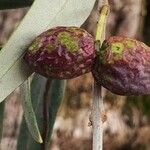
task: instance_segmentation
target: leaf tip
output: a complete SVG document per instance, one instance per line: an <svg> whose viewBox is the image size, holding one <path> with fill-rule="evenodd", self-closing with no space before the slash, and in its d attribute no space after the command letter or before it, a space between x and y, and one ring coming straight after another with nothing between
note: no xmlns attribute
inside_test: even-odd
<svg viewBox="0 0 150 150"><path fill-rule="evenodd" d="M38 140L39 143L43 143L43 140L41 136L39 138L39 142Z"/></svg>

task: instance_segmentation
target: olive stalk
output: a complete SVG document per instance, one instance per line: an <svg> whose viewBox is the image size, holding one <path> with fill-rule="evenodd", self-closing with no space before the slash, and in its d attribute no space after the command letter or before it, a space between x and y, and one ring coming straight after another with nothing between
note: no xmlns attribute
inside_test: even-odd
<svg viewBox="0 0 150 150"><path fill-rule="evenodd" d="M93 98L92 113L92 117L93 135L93 150L102 150L103 148L103 122L101 116L101 115L104 110L103 105L102 88L98 86L96 82L94 80L93 94ZM96 51L99 51L101 44L104 38L105 33L105 29L107 17L108 11L109 13L109 8L108 1L105 1L102 6L100 10L99 15L97 26L96 34L95 39L95 47Z"/></svg>
<svg viewBox="0 0 150 150"><path fill-rule="evenodd" d="M103 34L105 30L106 23L107 17L109 10L109 5L108 4L104 4L101 8L99 12L100 15L99 16L98 20L96 33L95 40L97 41L101 41L102 44L103 38L104 40Z"/></svg>

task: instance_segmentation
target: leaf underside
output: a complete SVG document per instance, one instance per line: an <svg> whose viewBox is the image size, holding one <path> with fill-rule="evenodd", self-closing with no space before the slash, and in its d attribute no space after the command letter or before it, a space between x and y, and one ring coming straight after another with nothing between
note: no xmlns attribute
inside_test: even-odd
<svg viewBox="0 0 150 150"><path fill-rule="evenodd" d="M43 142L42 139L37 123L37 121L34 110L33 109L31 100L30 85L29 78L21 87L21 96L22 104L24 112L24 116L29 130L32 136L37 142L41 143Z"/></svg>
<svg viewBox="0 0 150 150"><path fill-rule="evenodd" d="M35 111L36 116L38 124L40 131L40 133L42 133L43 123L43 118L41 114L42 114L42 109L41 107L43 102L42 102L45 89L46 80L47 79L37 74L34 74L33 77L31 84L31 94L32 106ZM20 129L20 133L18 137L17 150L40 150L40 144L35 141L31 136L32 135L28 132L28 128L25 121L25 120L24 116L23 118Z"/></svg>
<svg viewBox="0 0 150 150"><path fill-rule="evenodd" d="M18 27L14 32L6 44L2 49L0 53L0 102L1 102L13 91L27 79L32 73L32 71L28 67L23 60L23 56L25 52L25 50L34 38L45 30L55 26L79 26L86 20L90 13L93 7L95 0L57 0L53 1L47 0L35 0L35 1L25 17L24 18Z"/></svg>

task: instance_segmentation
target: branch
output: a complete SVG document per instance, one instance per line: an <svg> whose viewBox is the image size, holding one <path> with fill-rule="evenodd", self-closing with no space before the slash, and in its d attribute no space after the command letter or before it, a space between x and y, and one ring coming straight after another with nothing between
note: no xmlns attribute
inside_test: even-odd
<svg viewBox="0 0 150 150"><path fill-rule="evenodd" d="M102 128L103 123L102 120L101 115L100 115L103 110L103 98L101 96L101 87L97 87L99 86L95 83L97 82L94 82L93 100L92 113L92 118L93 134L93 150L102 150L103 148L102 149L103 145L102 147L103 143L103 126Z"/></svg>
<svg viewBox="0 0 150 150"><path fill-rule="evenodd" d="M97 84L94 80L93 97L92 115L93 134L93 150L102 150L103 148L103 122L101 116L101 115L103 111L103 99L101 91L101 87L97 85ZM97 25L96 35L95 40L96 40L95 44L95 48L98 52L103 41L105 37L105 28L106 24L107 16L109 9L108 1L104 1L104 2L100 10L100 13Z"/></svg>
<svg viewBox="0 0 150 150"><path fill-rule="evenodd" d="M17 8L30 6L33 2L33 0L0 0L0 10L7 9L12 9Z"/></svg>

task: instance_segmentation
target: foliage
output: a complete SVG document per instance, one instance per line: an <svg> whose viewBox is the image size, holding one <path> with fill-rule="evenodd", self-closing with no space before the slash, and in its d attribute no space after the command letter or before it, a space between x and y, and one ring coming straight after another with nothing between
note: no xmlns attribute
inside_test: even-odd
<svg viewBox="0 0 150 150"><path fill-rule="evenodd" d="M38 35L47 29L52 27L61 25L68 26L79 26L86 20L90 13L93 7L95 0L70 0L57 0L53 1L45 0L35 0L34 2L31 0L17 0L13 1L7 0L0 0L0 9L16 8L20 7L24 7L33 4L27 14L12 35L6 44L1 50L0 57L0 81L1 79L0 89L1 93L0 94L0 112L1 125L0 138L2 134L4 104L3 100L12 92L19 86L23 83L21 87L21 96L24 113L24 117L26 117L22 119L22 124L20 130L20 134L18 138L18 142L17 149L20 150L24 149L27 150L37 150L42 148L46 150L49 146L53 127L59 107L63 98L64 93L65 89L65 80L59 80L47 79L36 74L33 75L33 79L29 78L31 75L33 72L27 65L23 60L23 56L26 49L33 39ZM32 139L32 137L37 141L41 143L42 142L41 135L44 140L43 144L39 144ZM32 82L30 86L29 80L32 79ZM82 15L76 16L82 12ZM30 132L29 134L27 128L28 128Z"/></svg>
<svg viewBox="0 0 150 150"><path fill-rule="evenodd" d="M4 47L2 48L0 56L0 79L3 84L0 84L0 102L2 102L7 96L27 79L32 73L30 69L26 64L23 59L23 55L25 50L34 38L42 32L52 27L61 25L68 26L80 26L86 19L89 15L94 4L94 0L87 0L90 1L85 0L79 1L81 0L60 0L51 1L47 0L36 0L18 27L12 35ZM84 12L80 16L76 17L76 14L80 14L80 12Z"/></svg>

